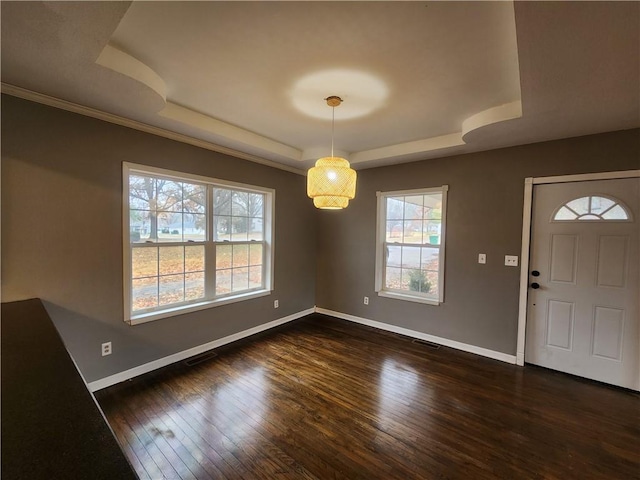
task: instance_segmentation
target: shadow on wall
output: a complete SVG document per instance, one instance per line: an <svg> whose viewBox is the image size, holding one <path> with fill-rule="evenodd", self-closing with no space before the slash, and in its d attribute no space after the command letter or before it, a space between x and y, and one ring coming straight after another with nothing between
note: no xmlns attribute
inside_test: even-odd
<svg viewBox="0 0 640 480"><path fill-rule="evenodd" d="M160 358L175 353L169 346L149 342L144 336L123 322L121 326L110 324L70 310L59 305L43 300L44 306L57 329L67 349L78 366L86 382L88 383L128 369L133 365L143 364L152 359ZM101 345L105 342L112 342L112 354L108 356L101 356Z"/></svg>

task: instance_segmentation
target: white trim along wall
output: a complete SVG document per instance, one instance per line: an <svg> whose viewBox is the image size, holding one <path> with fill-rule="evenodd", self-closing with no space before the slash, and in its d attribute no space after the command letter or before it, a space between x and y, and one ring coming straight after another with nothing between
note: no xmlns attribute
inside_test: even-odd
<svg viewBox="0 0 640 480"><path fill-rule="evenodd" d="M91 392L94 392L152 371L189 358L230 343L264 331L311 314L315 312L315 308L309 308L309 309L301 311L279 319L212 341L147 363L119 373L88 383L88 387Z"/></svg>
<svg viewBox="0 0 640 480"><path fill-rule="evenodd" d="M525 339L528 295L531 224L533 189L534 185L558 183L578 182L594 180L604 180L640 177L640 170L622 171L545 177L530 177L525 179L524 192L523 222L521 260L519 304L516 360L517 365L524 366L525 360Z"/></svg>
<svg viewBox="0 0 640 480"><path fill-rule="evenodd" d="M423 340L440 345L471 353L512 364L516 364L516 358L515 356L476 346L420 332L389 324L338 312L322 308L316 307L315 311L319 313L387 331Z"/></svg>
<svg viewBox="0 0 640 480"><path fill-rule="evenodd" d="M94 392L169 365L233 342L267 330L314 313L319 313L387 331L427 341L444 346L490 358L512 364L516 363L515 356L452 340L384 323L318 307L314 307L296 313L201 345L162 358L104 378L88 383L89 391Z"/></svg>

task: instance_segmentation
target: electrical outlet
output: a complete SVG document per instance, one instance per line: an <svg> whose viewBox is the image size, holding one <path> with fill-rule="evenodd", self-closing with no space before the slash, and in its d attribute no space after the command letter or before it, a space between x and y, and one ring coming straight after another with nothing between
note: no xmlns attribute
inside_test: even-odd
<svg viewBox="0 0 640 480"><path fill-rule="evenodd" d="M481 264L486 264L486 254L482 253L481 253L479 254L478 255L478 263Z"/></svg>
<svg viewBox="0 0 640 480"><path fill-rule="evenodd" d="M274 300L274 308L279 308L279 300Z"/></svg>
<svg viewBox="0 0 640 480"><path fill-rule="evenodd" d="M505 266L509 266L516 267L518 266L518 256L506 255L505 256Z"/></svg>
<svg viewBox="0 0 640 480"><path fill-rule="evenodd" d="M369 305L369 298L368 296L364 296L364 305Z"/></svg>
<svg viewBox="0 0 640 480"><path fill-rule="evenodd" d="M101 345L101 350L102 356L104 356L111 355L112 351L112 343L110 342L106 342Z"/></svg>

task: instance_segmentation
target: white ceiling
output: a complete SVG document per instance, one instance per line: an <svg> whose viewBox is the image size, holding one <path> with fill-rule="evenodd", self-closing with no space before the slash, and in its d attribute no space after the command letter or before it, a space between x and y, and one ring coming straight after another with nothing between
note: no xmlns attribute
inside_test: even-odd
<svg viewBox="0 0 640 480"><path fill-rule="evenodd" d="M2 91L150 131L258 161L274 162L283 168L305 170L319 157L330 154L332 112L323 99L331 95L341 96L345 102L335 110L335 146L357 169L573 136L640 127L640 2L383 2L2 2Z"/></svg>

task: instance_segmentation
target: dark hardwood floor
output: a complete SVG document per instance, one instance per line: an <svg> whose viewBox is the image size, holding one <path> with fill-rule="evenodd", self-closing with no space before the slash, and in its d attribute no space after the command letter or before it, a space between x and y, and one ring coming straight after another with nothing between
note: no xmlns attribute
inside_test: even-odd
<svg viewBox="0 0 640 480"><path fill-rule="evenodd" d="M140 478L162 479L410 479L640 479L640 395L531 366L523 368L442 347L436 350L408 338L317 314L218 350L216 357L190 367L180 363L98 392L97 399Z"/></svg>

